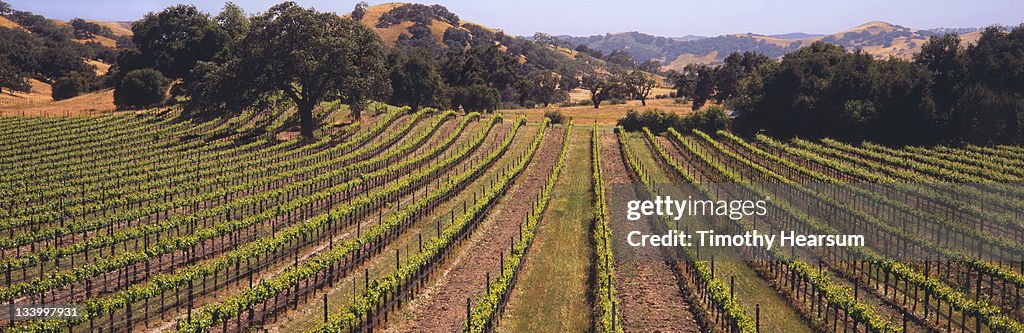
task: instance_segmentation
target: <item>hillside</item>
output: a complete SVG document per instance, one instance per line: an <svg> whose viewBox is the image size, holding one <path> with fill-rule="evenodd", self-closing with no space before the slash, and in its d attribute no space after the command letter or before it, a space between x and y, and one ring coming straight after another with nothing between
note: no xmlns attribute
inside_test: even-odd
<svg viewBox="0 0 1024 333"><path fill-rule="evenodd" d="M411 4L394 2L367 7L364 15L360 21L374 30L386 44L393 47L403 34L410 38L417 33L414 28L418 23L426 26L440 45L444 45L443 41L445 33L448 29L454 27L466 31L480 29L492 33L496 33L494 29L470 22L460 21L456 15L454 20L446 19L441 15L437 15L441 7L431 7L434 11L434 15L429 15L425 17L411 17L415 14L408 14L404 17L399 17L391 13L396 9ZM389 21L388 16L393 17Z"/></svg>
<svg viewBox="0 0 1024 333"><path fill-rule="evenodd" d="M345 15L356 19L376 32L389 47L406 47L431 48L439 51L497 45L501 51L513 56L520 64L530 68L538 68L558 72L562 75L580 76L580 69L602 73L607 72L608 64L602 59L589 58L585 61L576 61L578 52L572 49L569 44L556 38L541 40L531 37L521 37L503 34L502 30L463 20L443 6L411 3L386 3L365 8L362 14L351 13Z"/></svg>
<svg viewBox="0 0 1024 333"><path fill-rule="evenodd" d="M5 16L0 16L0 28L9 32L8 36L15 36L19 33L37 41L37 48L47 45L57 46L64 44L78 47L75 51L82 60L82 68L76 70L94 72L97 77L104 75L110 70L119 40L129 39L131 35L130 22L107 22L88 20L77 20L77 26L71 22L47 18L27 12L15 11ZM7 113L30 114L56 114L61 112L78 114L88 112L114 109L110 90L87 93L77 97L63 101L55 102L51 96L53 89L51 84L58 78L35 73L27 81L31 90L27 92L15 92L5 88L0 95L0 109Z"/></svg>
<svg viewBox="0 0 1024 333"><path fill-rule="evenodd" d="M685 39L662 37L635 32L629 32L581 37L560 36L571 44L580 44L605 52L620 49L626 50L640 61L651 59L661 60L667 69L678 69L690 63L712 64L721 62L731 52L755 51L774 57L779 57L788 52L817 41L821 41L840 45L851 50L860 49L879 58L891 56L907 59L917 52L929 37L947 32L956 32L961 33L964 44L976 41L979 35L977 28L919 30L879 21L873 21L842 31L825 35L794 33L774 35L765 35L750 33L723 35L717 37Z"/></svg>

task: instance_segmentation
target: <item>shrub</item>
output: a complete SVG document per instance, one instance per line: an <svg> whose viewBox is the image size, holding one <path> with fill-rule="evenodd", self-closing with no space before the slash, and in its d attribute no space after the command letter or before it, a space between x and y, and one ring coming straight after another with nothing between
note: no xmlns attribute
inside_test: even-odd
<svg viewBox="0 0 1024 333"><path fill-rule="evenodd" d="M75 97L88 92L95 90L98 85L98 80L92 73L72 72L71 73L56 80L52 87L52 98L57 101Z"/></svg>
<svg viewBox="0 0 1024 333"><path fill-rule="evenodd" d="M712 105L703 110L692 113L683 118L685 124L683 125L689 129L697 129L707 133L713 133L719 130L728 128L730 124L731 120L721 106L716 105Z"/></svg>
<svg viewBox="0 0 1024 333"><path fill-rule="evenodd" d="M500 93L497 89L478 84L456 89L452 99L452 103L453 107L457 106L461 106L465 112L495 112L500 101Z"/></svg>
<svg viewBox="0 0 1024 333"><path fill-rule="evenodd" d="M730 124L730 120L724 109L719 106L711 106L703 110L698 111L682 116L672 113L668 113L658 110L649 110L639 113L634 110L628 110L626 116L618 120L617 124L628 131L637 131L644 127L648 128L655 133L660 133L670 128L674 128L678 131L685 133L693 129L697 129L707 133L713 133L721 129L727 128Z"/></svg>
<svg viewBox="0 0 1024 333"><path fill-rule="evenodd" d="M619 105L624 104L627 102L623 99L617 98L615 98L607 101L607 104L612 105Z"/></svg>
<svg viewBox="0 0 1024 333"><path fill-rule="evenodd" d="M145 68L126 73L117 87L114 92L114 103L119 109L136 108L143 108L159 104L164 100L170 81L166 78L157 70L150 68Z"/></svg>
<svg viewBox="0 0 1024 333"><path fill-rule="evenodd" d="M551 119L551 123L554 124L564 124L567 122L567 118L559 111L547 111L544 113L544 117L547 118Z"/></svg>

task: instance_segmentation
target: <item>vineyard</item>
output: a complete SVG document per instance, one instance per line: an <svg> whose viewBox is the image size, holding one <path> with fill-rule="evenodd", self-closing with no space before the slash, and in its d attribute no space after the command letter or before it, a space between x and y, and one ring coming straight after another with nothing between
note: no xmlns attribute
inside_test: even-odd
<svg viewBox="0 0 1024 333"><path fill-rule="evenodd" d="M669 129L663 133L534 121L507 116L375 105L363 121L325 125L316 131L316 141L289 137L284 130L294 125L295 113L284 106L271 113L244 113L228 119L182 120L173 109L94 117L0 117L0 251L2 331L7 332L357 332L652 332L1024 332L1024 200L1024 148L1012 146L889 147L865 142L788 140ZM719 233L864 234L864 247L639 247L628 245L627 233L651 234L712 229ZM714 216L624 218L627 202L663 197L715 200L767 199L767 214L742 219ZM15 307L75 307L78 316L67 318L16 318ZM337 102L323 104L314 117L328 123L346 110Z"/></svg>

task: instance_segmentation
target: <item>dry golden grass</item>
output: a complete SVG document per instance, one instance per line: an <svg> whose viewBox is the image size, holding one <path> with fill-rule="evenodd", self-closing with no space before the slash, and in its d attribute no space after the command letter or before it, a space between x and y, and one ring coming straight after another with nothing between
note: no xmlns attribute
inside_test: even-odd
<svg viewBox="0 0 1024 333"><path fill-rule="evenodd" d="M47 92L47 100L27 103L11 106L5 106L0 107L0 114L11 116L74 116L95 115L114 111L115 107L113 103L113 89L108 89L75 97L70 99L59 101L52 101Z"/></svg>
<svg viewBox="0 0 1024 333"><path fill-rule="evenodd" d="M403 4L401 3L386 3L367 8L361 22L374 30L388 46L393 46L401 34L406 33L408 28L412 26L412 22L405 22L385 28L378 28L377 25L381 16L393 9Z"/></svg>
<svg viewBox="0 0 1024 333"><path fill-rule="evenodd" d="M101 26L109 28L115 36L132 36L133 32L130 30L131 22L107 22L103 21L87 20L88 22L95 23Z"/></svg>
<svg viewBox="0 0 1024 333"><path fill-rule="evenodd" d="M862 32L866 31L873 35L885 32L889 32L894 31L896 27L886 22L880 21L870 21L841 33L850 32Z"/></svg>
<svg viewBox="0 0 1024 333"><path fill-rule="evenodd" d="M86 60L86 63L95 67L96 71L96 75L99 76L105 75L109 70L111 67L111 65L97 60L93 60L89 59L91 60Z"/></svg>
<svg viewBox="0 0 1024 333"><path fill-rule="evenodd" d="M787 47L793 43L800 40L794 39L787 39L769 36L748 33L746 34L737 34L732 36L743 37L749 37L759 41L762 41L766 43L775 45L783 48Z"/></svg>
<svg viewBox="0 0 1024 333"><path fill-rule="evenodd" d="M525 115L530 122L540 122L545 112L552 111L557 111L574 120L577 125L589 125L594 124L614 126L618 119L622 118L630 110L642 111L655 109L671 113L682 114L693 112L689 102L682 104L674 103L673 99L664 98L647 100L647 106L641 106L640 101L632 100L628 101L624 104L611 105L606 102L596 109L589 105L563 107L552 105L546 108L541 107L530 109L514 109L498 110L506 115L513 116Z"/></svg>
<svg viewBox="0 0 1024 333"><path fill-rule="evenodd" d="M103 36L98 35L94 35L90 38L86 39L72 39L72 41L83 44L90 42L95 42L109 48L116 48L117 42L110 38Z"/></svg>
<svg viewBox="0 0 1024 333"><path fill-rule="evenodd" d="M383 15L391 10L404 4L399 2L393 2L367 7L361 22L375 31L387 45L393 47L398 38L403 34L409 34L408 29L413 26L413 22L406 21L401 23L384 28L378 28L377 25L380 19ZM453 25L434 19L428 27L439 43L443 40L444 32ZM495 32L495 30L478 24L466 21L460 21L460 27L471 25L477 26L491 32ZM441 47L446 47L442 43Z"/></svg>
<svg viewBox="0 0 1024 333"><path fill-rule="evenodd" d="M961 40L961 44L964 48L969 45L974 44L981 38L982 31L978 31L967 33L960 35Z"/></svg>
<svg viewBox="0 0 1024 333"><path fill-rule="evenodd" d="M27 30L25 29L15 22L5 17L1 16L0 17L0 27L8 28L13 29L18 29Z"/></svg>
<svg viewBox="0 0 1024 333"><path fill-rule="evenodd" d="M29 104L52 102L52 90L49 84L34 79L30 79L31 91L27 93L21 92L12 92L8 90L4 90L0 95L0 109L4 109Z"/></svg>
<svg viewBox="0 0 1024 333"><path fill-rule="evenodd" d="M679 70L689 64L713 64L719 62L717 50L704 55L683 54L672 60L666 65L662 67L665 69L674 69Z"/></svg>

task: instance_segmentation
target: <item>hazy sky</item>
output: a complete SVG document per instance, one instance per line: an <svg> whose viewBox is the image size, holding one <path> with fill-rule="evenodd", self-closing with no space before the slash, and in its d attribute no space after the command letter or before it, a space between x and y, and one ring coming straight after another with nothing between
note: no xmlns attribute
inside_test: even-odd
<svg viewBox="0 0 1024 333"><path fill-rule="evenodd" d="M441 3L463 19L498 28L515 35L530 35L538 31L554 34L585 35L602 34L608 32L639 31L663 36L714 35L749 32L771 34L794 32L831 33L852 27L868 21L879 20L919 29L943 27L979 27L993 24L1016 25L1024 22L1024 0L733 0L572 0L436 0L423 3ZM189 2L208 12L218 12L224 0L5 0L16 9L30 11L50 17L65 19L80 17L99 20L124 21L136 20L148 11L155 11L176 3ZM326 11L345 13L351 11L356 1L348 0L296 0L300 4ZM284 0L235 0L250 13L260 12ZM367 1L372 5L387 1Z"/></svg>

